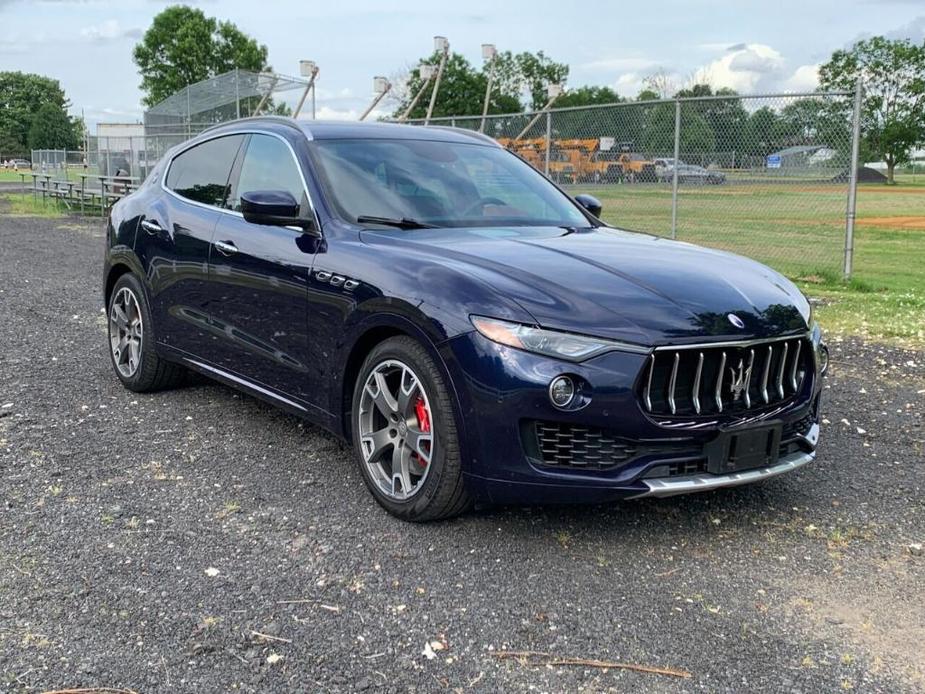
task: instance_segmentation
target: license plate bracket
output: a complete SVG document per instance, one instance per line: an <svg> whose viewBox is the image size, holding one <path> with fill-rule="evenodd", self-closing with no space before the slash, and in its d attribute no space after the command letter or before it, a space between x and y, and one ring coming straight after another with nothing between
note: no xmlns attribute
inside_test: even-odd
<svg viewBox="0 0 925 694"><path fill-rule="evenodd" d="M778 461L783 426L776 426L756 428L724 433L707 447L708 459L708 471L714 474L725 474L773 465Z"/></svg>

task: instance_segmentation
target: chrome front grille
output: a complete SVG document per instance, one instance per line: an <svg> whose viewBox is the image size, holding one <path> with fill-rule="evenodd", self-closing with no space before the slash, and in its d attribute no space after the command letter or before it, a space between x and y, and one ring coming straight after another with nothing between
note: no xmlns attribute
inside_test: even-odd
<svg viewBox="0 0 925 694"><path fill-rule="evenodd" d="M692 416L742 412L784 402L799 392L813 364L811 346L807 338L799 337L754 342L658 348L650 356L643 376L641 397L645 411L662 416Z"/></svg>

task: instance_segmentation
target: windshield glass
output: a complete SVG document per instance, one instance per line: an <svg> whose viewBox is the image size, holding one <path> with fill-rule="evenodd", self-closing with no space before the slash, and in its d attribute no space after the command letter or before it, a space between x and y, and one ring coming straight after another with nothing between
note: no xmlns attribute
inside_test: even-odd
<svg viewBox="0 0 925 694"><path fill-rule="evenodd" d="M347 139L343 140L317 140L311 143L312 155L327 195L344 218L352 222L372 217L395 220L412 220L434 226L554 226L587 227L591 224L572 202L529 165L501 148L483 145L413 140Z"/></svg>

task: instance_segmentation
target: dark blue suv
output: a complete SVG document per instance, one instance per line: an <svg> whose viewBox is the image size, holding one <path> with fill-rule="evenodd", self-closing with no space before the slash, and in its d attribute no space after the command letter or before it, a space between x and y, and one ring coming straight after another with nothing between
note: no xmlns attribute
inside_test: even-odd
<svg viewBox="0 0 925 694"><path fill-rule="evenodd" d="M103 276L113 367L126 388L146 392L176 384L191 369L296 413L352 442L363 478L377 501L401 519L428 520L457 514L475 503L598 501L705 490L765 479L812 461L818 435L817 414L826 354L810 306L793 284L765 266L727 253L611 228L599 221L600 204L588 195L571 198L533 168L486 137L466 131L385 124L325 123L261 117L218 126L175 148L157 165L139 190L118 202L111 211Z"/></svg>

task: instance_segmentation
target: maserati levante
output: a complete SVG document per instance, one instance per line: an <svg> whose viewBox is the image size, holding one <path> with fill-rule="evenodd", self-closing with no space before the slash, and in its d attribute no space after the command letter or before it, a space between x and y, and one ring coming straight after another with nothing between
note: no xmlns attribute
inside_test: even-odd
<svg viewBox="0 0 925 694"><path fill-rule="evenodd" d="M351 442L362 477L376 501L399 518L421 521L456 515L474 504L592 502L708 490L767 479L813 461L818 436L817 413L827 354L807 300L789 280L759 263L727 253L611 227L600 221L601 206L592 196L569 196L532 167L485 136L462 130L386 124L301 122L257 117L215 127L171 150L137 190L112 206L103 274L110 358L116 375L132 391L154 391L180 383L191 369L297 414Z"/></svg>

